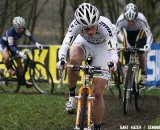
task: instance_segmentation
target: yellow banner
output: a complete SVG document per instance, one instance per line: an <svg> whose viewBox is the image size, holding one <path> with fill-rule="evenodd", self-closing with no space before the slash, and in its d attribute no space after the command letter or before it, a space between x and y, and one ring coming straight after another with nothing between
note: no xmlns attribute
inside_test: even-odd
<svg viewBox="0 0 160 130"><path fill-rule="evenodd" d="M30 58L34 60L34 61L38 61L45 65L46 65L46 66L49 70L53 78L54 83L59 83L59 74L58 70L56 66L58 61L58 51L60 47L60 45L51 45L45 46L43 50L39 56L39 50L36 48L32 46L28 45L29 46L20 46L19 49L24 52L27 49L32 49L33 51L31 55L30 54ZM5 73L7 69L6 68L4 64L2 63L0 63L0 70L3 70L4 72ZM82 84L83 82L83 78L82 80L83 75L82 74L84 73L80 72L80 77L78 83L78 84ZM65 70L64 79L64 83L67 83L68 82L68 78ZM0 62L4 61L3 60L2 55L0 55ZM29 79L29 75L27 71L26 78L27 79ZM41 70L41 72L44 72L44 70Z"/></svg>

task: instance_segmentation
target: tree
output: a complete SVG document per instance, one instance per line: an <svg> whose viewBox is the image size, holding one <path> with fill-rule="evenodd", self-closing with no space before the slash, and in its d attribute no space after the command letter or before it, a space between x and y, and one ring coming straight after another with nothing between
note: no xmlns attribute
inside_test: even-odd
<svg viewBox="0 0 160 130"><path fill-rule="evenodd" d="M27 28L28 26L30 30L32 34L33 33L36 23L37 20L39 16L43 10L44 6L46 5L49 0L43 0L43 3L41 0L42 5L38 8L39 2L41 1L35 0L29 0L31 1L25 0L2 0L4 1L0 1L0 20L1 18L0 25L0 33L1 33L7 28L11 26L12 26L12 21L15 16L20 16L24 17L27 23ZM24 42L21 44L26 44L26 42Z"/></svg>

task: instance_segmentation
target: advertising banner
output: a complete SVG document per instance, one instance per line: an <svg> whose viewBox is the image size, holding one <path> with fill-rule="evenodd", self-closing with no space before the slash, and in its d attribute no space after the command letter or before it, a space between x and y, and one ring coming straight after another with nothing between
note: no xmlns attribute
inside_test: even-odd
<svg viewBox="0 0 160 130"><path fill-rule="evenodd" d="M158 44L154 43L153 45L152 43L151 49L152 50L148 52L147 59L147 85L153 87L160 87L160 44Z"/></svg>
<svg viewBox="0 0 160 130"><path fill-rule="evenodd" d="M60 45L44 45L44 48L42 52L40 53L39 54L39 49L38 49L33 45L20 45L18 46L19 50L20 50L24 52L25 51L28 49L31 50L32 53L29 55L31 59L35 60L33 61L38 61L45 65L49 70L53 78L54 83L59 83L59 72L56 65L57 65L58 59L57 57L58 51L60 47ZM3 58L1 54L0 55L0 71L4 73L6 73L7 69L6 68L4 63L3 65ZM67 83L68 79L66 72L65 70L64 75L64 83ZM79 84L82 83L82 72L80 72L80 76L78 82ZM27 72L25 76L27 80L28 79L30 78L28 72ZM42 72L44 71L42 70L41 70ZM39 69L41 69L40 67Z"/></svg>

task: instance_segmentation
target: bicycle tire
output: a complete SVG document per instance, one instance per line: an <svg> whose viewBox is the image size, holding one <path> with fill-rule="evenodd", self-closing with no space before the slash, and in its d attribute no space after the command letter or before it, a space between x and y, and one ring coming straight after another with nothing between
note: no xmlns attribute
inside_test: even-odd
<svg viewBox="0 0 160 130"><path fill-rule="evenodd" d="M82 92L82 102L80 116L79 122L79 126L80 130L84 130L84 129L87 124L87 118L86 120L87 116L87 113L86 115L87 109L87 101L88 93L86 88L84 88Z"/></svg>
<svg viewBox="0 0 160 130"><path fill-rule="evenodd" d="M20 86L19 81L17 77L20 77L17 75L15 76L9 76L9 75L6 71L5 73L1 73L0 76L0 90L5 93L18 93L20 88ZM16 72L18 74L18 71L15 69L14 69Z"/></svg>
<svg viewBox="0 0 160 130"><path fill-rule="evenodd" d="M30 72L29 70L31 80L33 84L37 90L39 92L43 94L52 94L54 90L54 86L53 79L49 71L45 66L45 65L39 62L34 62L30 68Z"/></svg>
<svg viewBox="0 0 160 130"><path fill-rule="evenodd" d="M132 85L131 87L132 82L131 84L131 80L132 76L131 78L132 72L131 74L132 70L132 64L130 64L129 63L128 68L125 81L124 87L124 91L123 104L123 114L126 115L129 104L130 103L131 104L132 97L131 96L131 91L128 89L131 89Z"/></svg>
<svg viewBox="0 0 160 130"><path fill-rule="evenodd" d="M117 96L120 100L122 96L121 87L120 87L120 82L119 82L119 74L118 73L117 74L113 74L113 76L112 76L113 78L112 79L114 80L114 83L115 84L114 87L112 87L113 90L110 90L112 94L112 95ZM117 72L118 72L118 69ZM118 74L118 75L117 74Z"/></svg>
<svg viewBox="0 0 160 130"><path fill-rule="evenodd" d="M142 84L141 88L139 84L137 84L137 89L135 95L135 108L138 113L140 111L142 107L144 102L145 92L145 88Z"/></svg>

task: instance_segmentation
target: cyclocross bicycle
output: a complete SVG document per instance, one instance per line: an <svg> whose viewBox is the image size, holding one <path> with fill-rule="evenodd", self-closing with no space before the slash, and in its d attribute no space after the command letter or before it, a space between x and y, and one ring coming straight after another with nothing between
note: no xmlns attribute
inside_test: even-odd
<svg viewBox="0 0 160 130"><path fill-rule="evenodd" d="M29 56L30 52L29 50L24 53L27 55L27 59L25 60L23 60L24 69L24 73L22 77L19 72L19 71L15 62L16 59L21 57L17 56L11 57L10 62L12 66L12 67L16 73L16 76L12 76L7 73L7 71L3 71L3 73L1 69L0 73L0 90L2 90L4 92L9 93L18 92L20 88L20 86L25 85L25 81L26 79L32 83L38 92L45 94L46 93L52 93L54 89L54 85L52 77L49 71L44 64L41 63L37 61L32 60ZM1 62L0 62L1 65L5 63ZM28 76L25 75L28 73Z"/></svg>
<svg viewBox="0 0 160 130"><path fill-rule="evenodd" d="M139 63L137 51L143 51L143 49L132 47L128 47L130 48L125 48L124 47L125 51L129 51L130 53L130 58L129 62L126 66L126 70L124 86L123 104L123 114L126 115L127 110L128 112L129 106L131 106L133 98L134 98L134 102L136 111L139 112L139 111L143 104L145 92L145 88L144 84L140 84L138 80L139 74Z"/></svg>
<svg viewBox="0 0 160 130"><path fill-rule="evenodd" d="M92 86L91 82L93 78L94 74L103 74L104 72L108 74L108 77L110 77L110 74L108 70L101 67L97 67L89 65L80 66L72 65L67 64L66 66L65 64L65 68L70 68L74 71L80 71L80 70L84 72L84 80L83 84L80 88L78 94L78 96L75 96L77 100L76 120L76 121L74 130L75 129L76 130L85 130L83 129L91 130L94 124L93 122L92 115L92 111L94 100L94 98L91 87Z"/></svg>

